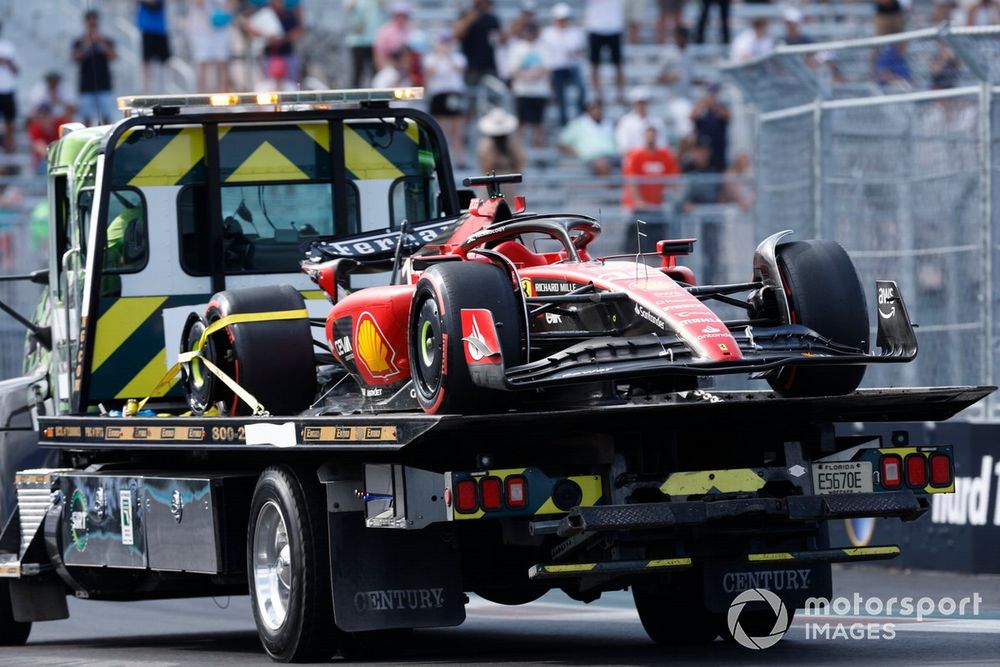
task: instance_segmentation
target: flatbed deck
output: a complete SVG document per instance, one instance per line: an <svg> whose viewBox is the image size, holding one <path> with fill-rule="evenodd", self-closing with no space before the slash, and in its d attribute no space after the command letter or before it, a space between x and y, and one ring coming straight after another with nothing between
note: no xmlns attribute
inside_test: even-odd
<svg viewBox="0 0 1000 667"><path fill-rule="evenodd" d="M529 425L536 434L548 428L565 430L567 423L584 430L593 427L612 428L617 424L639 425L648 420L677 427L712 421L719 423L780 423L785 425L863 421L944 421L997 389L990 386L941 387L892 389L862 389L846 396L809 398L779 398L767 391L686 392L626 403L472 416L393 412L291 417L144 417L64 416L39 418L40 446L72 450L250 450L273 451L277 448L317 451L397 451L438 434L442 436L469 428L518 431Z"/></svg>

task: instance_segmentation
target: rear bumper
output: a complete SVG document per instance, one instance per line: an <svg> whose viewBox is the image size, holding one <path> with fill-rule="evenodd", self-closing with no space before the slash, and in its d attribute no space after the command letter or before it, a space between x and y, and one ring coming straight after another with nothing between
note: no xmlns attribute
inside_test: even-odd
<svg viewBox="0 0 1000 667"><path fill-rule="evenodd" d="M581 534L630 530L652 530L666 528L719 524L736 519L758 518L776 522L799 522L861 517L894 517L909 521L917 518L929 509L930 496L919 495L909 490L887 492L810 496L796 496L784 498L755 498L703 501L688 501L582 507L573 508L561 521L558 530L560 536L567 537Z"/></svg>

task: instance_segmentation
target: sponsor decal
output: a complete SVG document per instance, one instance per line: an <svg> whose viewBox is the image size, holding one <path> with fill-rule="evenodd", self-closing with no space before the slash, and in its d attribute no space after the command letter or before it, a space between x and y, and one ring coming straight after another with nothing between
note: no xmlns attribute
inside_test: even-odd
<svg viewBox="0 0 1000 667"><path fill-rule="evenodd" d="M544 312L546 324L562 324L562 316L559 314L546 312L545 314Z"/></svg>
<svg viewBox="0 0 1000 667"><path fill-rule="evenodd" d="M878 288L878 312L880 317L887 320L892 318L895 314L896 309L894 304L896 299L895 290L892 285L880 286Z"/></svg>
<svg viewBox="0 0 1000 667"><path fill-rule="evenodd" d="M723 590L727 593L736 593L758 588L765 588L772 591L787 591L808 590L811 584L811 569L784 569L780 570L727 572L723 575L722 582Z"/></svg>
<svg viewBox="0 0 1000 667"><path fill-rule="evenodd" d="M569 292L582 286L578 284L566 281L544 281L534 280L533 285L536 295L549 294L559 294Z"/></svg>
<svg viewBox="0 0 1000 667"><path fill-rule="evenodd" d="M710 325L718 322L718 319L713 317L701 317L699 318L685 319L678 322L678 326L687 326L697 324L708 324ZM679 312L677 316L680 316Z"/></svg>
<svg viewBox="0 0 1000 667"><path fill-rule="evenodd" d="M383 393L383 388L365 388L363 387L361 391L364 396L369 398L376 397L381 397Z"/></svg>
<svg viewBox="0 0 1000 667"><path fill-rule="evenodd" d="M373 612L401 610L439 609L445 606L444 588L430 588L428 589L407 589L360 591L354 594L354 607L359 612Z"/></svg>
<svg viewBox="0 0 1000 667"><path fill-rule="evenodd" d="M87 504L83 493L80 489L75 489L71 497L70 504L70 531L72 540L75 548L79 551L85 551L89 537L89 532L87 522Z"/></svg>
<svg viewBox="0 0 1000 667"><path fill-rule="evenodd" d="M134 537L132 515L132 491L128 489L124 489L120 491L120 513L121 535L121 543L126 546L130 546L134 545Z"/></svg>
<svg viewBox="0 0 1000 667"><path fill-rule="evenodd" d="M701 331L706 334L719 333L721 330L710 325L703 328Z"/></svg>
<svg viewBox="0 0 1000 667"><path fill-rule="evenodd" d="M526 297L531 297L536 296L533 285L531 279L527 278L522 278L520 281L521 287L523 292Z"/></svg>
<svg viewBox="0 0 1000 667"><path fill-rule="evenodd" d="M719 350L725 354L729 354L729 350L728 346L724 343L721 343L717 344Z"/></svg>
<svg viewBox="0 0 1000 667"><path fill-rule="evenodd" d="M664 320L647 309L635 303L634 311L639 317L646 320L657 327L665 330L666 328Z"/></svg>
<svg viewBox="0 0 1000 667"><path fill-rule="evenodd" d="M373 377L385 379L390 378L401 373L395 363L396 353L379 327L373 316L366 311L360 316L355 333L355 353Z"/></svg>
<svg viewBox="0 0 1000 667"><path fill-rule="evenodd" d="M734 640L743 647L755 650L766 649L778 643L787 631L790 624L790 620L786 607L778 596L769 590L760 588L753 588L742 592L733 600L727 613L727 626ZM774 624L767 633L762 635L750 636L741 624L740 617L746 605L751 603L766 603L774 617Z"/></svg>
<svg viewBox="0 0 1000 667"><path fill-rule="evenodd" d="M701 340L717 338L724 338L729 337L728 332L720 332L718 333L713 333L703 334L696 337L696 340L700 341Z"/></svg>
<svg viewBox="0 0 1000 667"><path fill-rule="evenodd" d="M462 328L466 362L470 364L500 364L500 345L493 320L492 313L486 309L462 309L461 314Z"/></svg>
<svg viewBox="0 0 1000 667"><path fill-rule="evenodd" d="M178 525L183 521L184 504L183 499L179 489L174 489L171 495L171 500L169 508L171 514Z"/></svg>
<svg viewBox="0 0 1000 667"><path fill-rule="evenodd" d="M353 352L351 341L349 336L344 336L336 339L334 343L335 348L339 357L343 358L347 355Z"/></svg>
<svg viewBox="0 0 1000 667"><path fill-rule="evenodd" d="M661 290L669 290L676 293L677 284L673 281L667 278L648 278L628 283L627 287L630 289L635 289L648 291Z"/></svg>
<svg viewBox="0 0 1000 667"><path fill-rule="evenodd" d="M335 242L328 242L320 245L323 249L335 255L346 256L369 255L369 254L389 252L395 249L399 236L398 231L388 231L386 232L366 235L353 240L343 240ZM447 229L454 225L454 219L445 221L435 221L428 224L420 225L410 231L410 239L422 244L432 241Z"/></svg>

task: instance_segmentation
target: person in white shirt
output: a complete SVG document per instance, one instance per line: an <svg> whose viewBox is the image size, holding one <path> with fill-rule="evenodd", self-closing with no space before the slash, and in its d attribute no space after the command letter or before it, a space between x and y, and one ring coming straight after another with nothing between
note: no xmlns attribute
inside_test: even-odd
<svg viewBox="0 0 1000 667"><path fill-rule="evenodd" d="M770 54L775 48L775 41L769 34L769 26L767 18L756 18L751 22L751 26L742 32L734 39L731 49L731 59L737 63L741 63Z"/></svg>
<svg viewBox="0 0 1000 667"><path fill-rule="evenodd" d="M587 0L584 15L584 27L588 35L592 86L596 96L601 97L601 90L599 78L599 68L602 63L604 50L608 52L609 58L615 69L615 81L618 98L622 99L624 95L624 78L622 54L622 42L625 29L625 17L623 0Z"/></svg>
<svg viewBox="0 0 1000 667"><path fill-rule="evenodd" d="M616 125L615 136L618 151L620 155L624 155L645 145L645 133L647 128L651 127L655 129L659 145L665 146L666 129L662 121L649 115L648 108L651 95L648 89L640 87L630 91L629 100L632 104L632 110L623 116Z"/></svg>
<svg viewBox="0 0 1000 667"><path fill-rule="evenodd" d="M568 4L562 2L555 5L552 10L553 24L543 29L540 39L551 71L551 81L558 107L560 125L565 126L569 120L570 94L575 95L574 106L578 114L583 112L585 100L585 90L582 77L581 66L586 46L586 38L582 30L571 23L572 10Z"/></svg>
<svg viewBox="0 0 1000 667"><path fill-rule="evenodd" d="M550 74L539 37L539 26L534 23L527 23L521 29L522 38L511 45L508 54L508 69L511 80L511 89L515 97L519 124L519 133L523 133L528 125L532 127L532 146L541 147L544 142L544 112L551 93Z"/></svg>
<svg viewBox="0 0 1000 667"><path fill-rule="evenodd" d="M430 112L439 123L444 131L456 165L462 169L465 165L465 150L463 138L465 126L465 94L466 88L464 77L467 62L465 56L457 50L457 43L452 32L446 31L441 34L432 51L423 58L423 65L426 92L430 100Z"/></svg>
<svg viewBox="0 0 1000 667"><path fill-rule="evenodd" d="M7 153L12 153L14 149L14 128L17 111L15 92L17 84L17 79L20 69L16 49L11 41L4 39L0 39L0 113L4 121L4 148Z"/></svg>

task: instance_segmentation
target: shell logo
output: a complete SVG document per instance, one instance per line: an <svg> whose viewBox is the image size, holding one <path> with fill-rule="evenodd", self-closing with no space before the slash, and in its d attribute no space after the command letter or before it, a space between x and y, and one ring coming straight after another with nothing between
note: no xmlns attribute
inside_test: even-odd
<svg viewBox="0 0 1000 667"><path fill-rule="evenodd" d="M354 347L356 355L362 362L373 377L380 378L388 378L398 374L399 370L394 362L395 352L381 331L372 315L366 312L361 315L355 334L355 343Z"/></svg>

